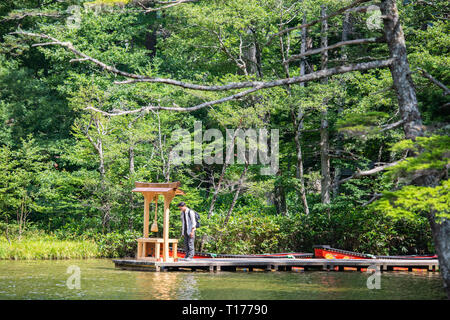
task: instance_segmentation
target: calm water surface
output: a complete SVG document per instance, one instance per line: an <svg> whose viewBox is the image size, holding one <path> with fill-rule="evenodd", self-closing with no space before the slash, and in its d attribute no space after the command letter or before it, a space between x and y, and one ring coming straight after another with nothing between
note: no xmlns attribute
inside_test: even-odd
<svg viewBox="0 0 450 320"><path fill-rule="evenodd" d="M223 272L216 273L202 272L141 272L116 269L112 260L104 259L87 260L39 261L0 261L0 299L162 299L332 299L446 299L439 273L415 272L390 272L381 274L381 289L367 289L368 274L361 272L321 272L317 271L303 272ZM70 275L67 270L70 265L77 265L81 271L80 289L68 289L66 282Z"/></svg>

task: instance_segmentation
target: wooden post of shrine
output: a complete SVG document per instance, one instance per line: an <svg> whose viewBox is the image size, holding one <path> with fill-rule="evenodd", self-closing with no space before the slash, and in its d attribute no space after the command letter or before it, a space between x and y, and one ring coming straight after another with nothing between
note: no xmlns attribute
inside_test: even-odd
<svg viewBox="0 0 450 320"><path fill-rule="evenodd" d="M154 196L154 194L150 193L143 193L144 199L144 225L143 236L144 238L148 238L149 236L149 208L150 204L153 200Z"/></svg>
<svg viewBox="0 0 450 320"><path fill-rule="evenodd" d="M138 239L137 259L142 259L158 261L160 260L161 246L162 244L162 258L164 262L176 260L177 258L177 239L169 239L170 217L170 203L176 195L184 195L185 193L179 189L180 182L166 183L157 183L135 182L135 186L136 188L131 191L143 193L144 199L144 218L143 237ZM149 209L151 202L155 201L156 204L159 195L164 195L164 205L162 238L150 238L149 235L150 209ZM169 244L172 244L172 258L169 253L170 249ZM157 214L155 211L155 224Z"/></svg>
<svg viewBox="0 0 450 320"><path fill-rule="evenodd" d="M169 217L170 211L169 207L171 202L175 195L175 191L170 192L164 195L164 206L163 227L163 247L164 245L163 254L163 261L167 261L169 257Z"/></svg>

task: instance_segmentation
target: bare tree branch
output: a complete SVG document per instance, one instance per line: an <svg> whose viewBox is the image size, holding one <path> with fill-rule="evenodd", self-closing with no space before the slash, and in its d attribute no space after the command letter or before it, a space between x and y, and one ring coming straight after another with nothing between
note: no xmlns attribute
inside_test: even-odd
<svg viewBox="0 0 450 320"><path fill-rule="evenodd" d="M450 89L447 87L442 83L436 79L427 72L424 70L420 68L416 68L420 71L421 75L429 80L434 84L444 90L444 93L442 94L446 95L450 94Z"/></svg>
<svg viewBox="0 0 450 320"><path fill-rule="evenodd" d="M25 12L10 13L7 17L2 19L1 22L15 20L21 20L25 18L30 16L35 17L47 17L58 18L62 17L66 15L65 13L53 12L47 12L31 11L27 11L29 12L23 11Z"/></svg>
<svg viewBox="0 0 450 320"><path fill-rule="evenodd" d="M166 9L172 7L182 4L192 2L196 2L199 0L179 0L174 2L172 1L163 2L161 1L154 1L154 3L159 4L164 4L163 6L152 8L148 8L144 7L141 3L141 5L144 9L144 12L148 13Z"/></svg>
<svg viewBox="0 0 450 320"><path fill-rule="evenodd" d="M380 198L383 194L381 193L376 193L372 196L373 197L361 206L364 207L372 203Z"/></svg>
<svg viewBox="0 0 450 320"><path fill-rule="evenodd" d="M308 23L285 29L269 36L269 38L265 45L269 45L274 38L278 37L283 34L299 29L306 28L310 27L324 20L327 20L344 12L349 9L353 8L359 5L359 4L371 1L372 0L356 0L356 1L347 6L340 9L330 14L320 18L312 21Z"/></svg>
<svg viewBox="0 0 450 320"><path fill-rule="evenodd" d="M373 4L369 6L364 6L351 8L345 11L348 12L352 13L363 12L367 12L367 10L373 6L379 6L379 4Z"/></svg>
<svg viewBox="0 0 450 320"><path fill-rule="evenodd" d="M375 95L390 91L390 90L394 90L395 89L393 85L388 87L387 87L377 91L369 94L370 95Z"/></svg>
<svg viewBox="0 0 450 320"><path fill-rule="evenodd" d="M171 85L193 90L206 91L226 91L235 89L252 88L244 94L242 92L232 96L235 98L239 98L245 95L260 89L305 82L319 79L337 74L348 73L346 72L357 71L386 67L390 66L395 60L394 58L347 65L319 71L307 74L307 75L269 81L255 81L233 82L223 85L204 85L194 84L167 78L154 78L127 72L118 69L112 66L106 64L79 51L69 42L63 42L55 38L45 34L39 34L21 31L10 33L14 34L47 39L52 40L52 42L36 44L39 45L59 45L65 47L76 55L82 58L74 61L90 61L108 71L112 73L132 79L127 81L115 82L116 84L120 84L140 82L159 83ZM217 101L217 104L231 100L228 98L224 98ZM181 109L179 108L170 108L166 110ZM164 107L156 107L161 110ZM209 102L208 104L201 107L209 106Z"/></svg>
<svg viewBox="0 0 450 320"><path fill-rule="evenodd" d="M287 59L282 63L287 64L293 61L298 60L306 56L321 53L321 52L330 50L341 47L347 45L361 44L372 43L376 43L383 42L385 41L383 37L378 37L380 38L374 38L360 39L343 41L329 46L306 51L306 52L299 54L293 55Z"/></svg>
<svg viewBox="0 0 450 320"><path fill-rule="evenodd" d="M184 108L176 107L148 106L140 109L129 111L124 111L117 113L102 113L109 116L113 115L136 113L144 111L155 110L169 110L183 112L189 112L233 100L241 98L256 91L263 89L306 82L320 79L334 75L355 71L370 70L368 69L387 67L393 64L395 60L394 58L383 60L373 61L321 70L306 75L268 81L257 81L235 82L222 85L201 85L189 83L171 79L159 78L155 78L129 73L108 65L79 51L69 42L63 42L55 38L45 34L37 34L28 32L18 31L10 34L22 35L52 40L51 42L35 44L40 46L51 45L59 45L65 47L70 51L81 58L72 61L90 61L108 71L115 74L130 78L133 80L115 83L127 83L138 82L161 83L181 87L187 89L205 91L225 91L237 89L250 88L250 89L216 100L203 103L192 107Z"/></svg>
<svg viewBox="0 0 450 320"><path fill-rule="evenodd" d="M240 55L239 53L239 58L234 57L234 56L226 46L224 43L220 33L213 30L209 31L214 34L217 38L220 44L220 47L225 54L233 61L236 63L237 67L243 71L246 76L248 76L248 74L247 67L245 62L242 58L242 49L243 43L241 35L240 38L240 42L239 49Z"/></svg>
<svg viewBox="0 0 450 320"><path fill-rule="evenodd" d="M379 60L355 64L351 64L314 72L303 76L299 76L288 78L269 81L256 81L234 82L223 85L200 85L183 82L171 79L152 78L141 76L132 80L118 82L114 82L117 84L134 83L138 82L163 83L181 87L188 89L204 91L225 91L253 87L253 88L260 87L261 89L279 86L311 81L334 75L355 71L367 70L377 68L389 67L395 60L393 57L385 60Z"/></svg>
<svg viewBox="0 0 450 320"><path fill-rule="evenodd" d="M390 163L380 166L374 168L366 171L361 171L359 170L349 177L346 178L339 181L338 183L341 184L349 180L356 178L360 178L360 177L372 175L385 170L386 169L394 166L398 164L405 159L401 159L401 160Z"/></svg>
<svg viewBox="0 0 450 320"><path fill-rule="evenodd" d="M250 89L219 99L207 102L191 107L184 108L176 107L152 106L148 106L140 109L115 113L111 113L101 112L104 114L109 116L129 114L152 110L166 110L182 112L189 112L233 100L239 99L259 90L264 89L316 80L335 75L355 71L370 70L368 69L387 67L394 63L395 59L388 59L386 60L382 60L345 66L342 66L323 70L301 76L264 82L250 82L229 84L224 86L230 88L228 90L244 88L250 86ZM190 89L186 84L181 86ZM88 109L94 110L91 106Z"/></svg>
<svg viewBox="0 0 450 320"><path fill-rule="evenodd" d="M396 122L391 124L388 124L381 126L381 128L379 132L382 132L390 130L396 128L400 126L404 123L404 120L400 120Z"/></svg>

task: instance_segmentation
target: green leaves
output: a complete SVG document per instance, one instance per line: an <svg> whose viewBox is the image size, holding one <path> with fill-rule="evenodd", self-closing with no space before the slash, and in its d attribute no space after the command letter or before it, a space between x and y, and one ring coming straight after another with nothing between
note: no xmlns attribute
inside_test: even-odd
<svg viewBox="0 0 450 320"><path fill-rule="evenodd" d="M307 249L311 242L332 241L349 249L359 247L384 251L393 242L422 236L418 229L394 229L383 215L358 210L375 195L387 191L376 210L399 217L411 217L423 228L423 215L428 212L444 213L446 187L438 181L424 189L408 185L436 171L444 181L448 163L448 137L444 134L404 142L401 127L389 131L380 129L401 119L389 69L354 72L330 78L327 85L317 83L272 88L245 97L191 113L151 112L111 117L85 110L90 107L113 113L119 110L136 110L149 105L188 107L239 92L199 92L161 84L141 83L117 86L113 81L124 80L87 61L70 62L75 56L64 48L53 46L31 47L31 40L20 41L9 34L20 23L22 29L51 35L63 41L71 41L78 50L119 69L152 77L169 78L203 84L220 84L253 80L269 81L299 75L300 60L291 62L286 71L281 61L301 51L301 30L270 39L279 31L300 25L306 12L307 21L318 19L321 5L326 4L330 13L349 4L353 0L255 0L199 1L171 7L157 13L144 14L137 2L125 0L98 0L83 2L92 9L81 10L79 28L68 28L66 7L76 2L41 2L46 12L58 10L64 15L60 18L30 17L1 24L0 31L3 41L0 45L0 210L11 219L24 204L32 221L47 230L60 230L65 236L98 233L107 213L113 230L119 231L101 240L107 256L127 252L133 233L121 238L122 230L142 230L142 197L130 193L135 180L153 181L180 180L187 195L184 200L205 216L222 166L203 164L172 166L168 156L174 145L170 138L173 131L182 128L191 132L195 121L202 121L203 129L250 128L280 129L280 172L278 176L260 176L258 164L250 166L230 222L231 231L222 229L223 215L229 209L242 169L242 165L229 165L217 201L214 220L204 231L209 235L224 234L206 245L213 249L251 252L299 247ZM436 2L436 8L411 1L401 6L411 67L422 67L446 85L448 81L449 22L438 15L445 5ZM416 154L390 169L384 178L369 176L341 184L328 207L320 203L319 132L321 113L327 107L332 179L344 179L357 170L369 169L402 157L407 149ZM423 118L430 130L448 122L447 97L418 73L412 73ZM329 51L329 67L387 57L386 45L377 43ZM299 111L302 116L301 144L308 202L313 213L311 218L301 216L298 193L296 134L300 124ZM349 39L379 37L381 32L367 29L366 20L369 14L351 13ZM0 3L0 15L7 18L35 7L36 1ZM342 41L343 15L329 19L329 45ZM320 48L320 23L307 29L307 50ZM289 219L276 217L274 194L283 189ZM321 67L320 54L306 57L306 72L316 71ZM101 143L104 173L100 173L100 154L96 148ZM178 220L171 231L171 236L178 237ZM331 220L324 213L327 209L332 213ZM412 239L406 250L414 247Z"/></svg>
<svg viewBox="0 0 450 320"><path fill-rule="evenodd" d="M136 240L141 234L137 232L124 231L126 232L113 232L103 235L97 236L97 240L99 253L100 256L109 258L124 257L131 257L135 255L137 248L137 244Z"/></svg>
<svg viewBox="0 0 450 320"><path fill-rule="evenodd" d="M13 151L7 146L0 147L0 170L1 174L0 187L0 210L5 214L9 215L11 220L16 218L11 213L17 213L17 218L25 227L27 218L30 213L35 213L44 210L39 200L43 190L42 179L49 168L49 163L46 162L41 149L35 145L35 140L28 136L28 140L23 140L20 149Z"/></svg>
<svg viewBox="0 0 450 320"><path fill-rule="evenodd" d="M397 218L403 217L412 220L417 219L421 216L429 217L439 222L442 218L450 219L450 214L449 210L450 206L450 180L443 180L437 185L436 180L448 177L448 169L450 162L450 136L434 135L430 137L417 137L416 141L404 140L397 143L392 147L392 151L397 152L401 152L409 150L415 153L415 156L406 159L402 161L397 165L390 168L386 174L387 180L392 180L401 178L407 180L407 183L420 179L420 181L430 179L429 186L405 185L400 190L383 192L383 198L373 203L372 208L376 210Z"/></svg>
<svg viewBox="0 0 450 320"><path fill-rule="evenodd" d="M373 204L372 208L395 218L405 218L411 220L416 220L421 217L432 215L438 224L443 219L450 219L450 180L444 180L441 185L434 187L405 186L401 190L390 192L383 192L383 199L382 199Z"/></svg>
<svg viewBox="0 0 450 320"><path fill-rule="evenodd" d="M275 219L269 216L259 216L255 214L249 213L244 214L235 212L231 217L226 228L223 227L223 217L215 216L210 220L206 226L202 226L199 230L199 239L203 233L212 239L206 243L206 252L236 254L243 254L260 253L277 252L280 242L288 235L284 234L280 234L280 227Z"/></svg>
<svg viewBox="0 0 450 320"><path fill-rule="evenodd" d="M343 133L356 136L361 135L373 134L378 132L380 128L380 124L390 116L387 113L372 111L361 114L349 114L344 118L338 119L337 124L338 130Z"/></svg>
<svg viewBox="0 0 450 320"><path fill-rule="evenodd" d="M393 145L392 150L394 152L400 152L410 150L418 154L414 157L410 157L402 161L397 165L389 168L388 175L393 178L400 177L408 177L418 173L418 172L430 170L448 170L448 166L450 163L450 137L448 136L434 135L430 137L417 137L416 141L407 140L403 140Z"/></svg>

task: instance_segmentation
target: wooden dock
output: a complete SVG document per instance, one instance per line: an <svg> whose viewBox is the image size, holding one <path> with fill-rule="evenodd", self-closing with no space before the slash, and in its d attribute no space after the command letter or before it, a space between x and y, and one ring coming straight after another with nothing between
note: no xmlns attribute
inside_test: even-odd
<svg viewBox="0 0 450 320"><path fill-rule="evenodd" d="M409 260L399 259L297 259L279 258L281 259L268 258L253 258L249 259L237 258L228 258L220 259L213 258L211 259L193 259L189 261L165 262L159 262L142 259L123 259L113 260L116 267L127 270L146 271L184 271L182 270L194 271L201 270L213 272L222 271L236 271L240 270L253 271L261 270L268 271L291 271L295 268L301 268L305 271L315 270L326 271L343 271L352 270L361 271L364 269L371 268L381 272L386 271L403 270L411 271L420 269L433 272L438 270L439 264L437 259L413 259Z"/></svg>

